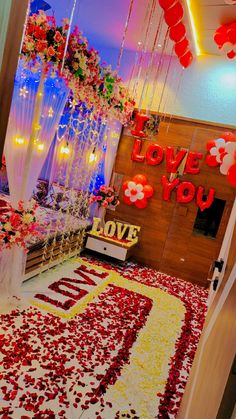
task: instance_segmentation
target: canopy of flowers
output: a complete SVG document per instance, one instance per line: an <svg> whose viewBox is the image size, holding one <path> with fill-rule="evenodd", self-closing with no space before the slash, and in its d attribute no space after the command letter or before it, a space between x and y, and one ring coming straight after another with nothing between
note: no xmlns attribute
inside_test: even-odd
<svg viewBox="0 0 236 419"><path fill-rule="evenodd" d="M66 40L69 23L68 19L64 19L61 26L57 26L53 16L48 16L42 11L38 11L40 13L29 16L26 28L24 40L22 48L22 55L26 57L28 61L33 61L37 67L40 63L35 59L40 58L45 65L53 65L55 69L61 71L62 75L66 79L75 99L79 102L84 101L104 116L114 117L124 124L128 123L131 117L135 104L134 99L130 97L129 92L116 72L112 71L110 67L102 67L100 64L100 58L98 53L94 48L89 48L87 39L82 34L76 26L69 36L67 50L66 47Z"/></svg>
<svg viewBox="0 0 236 419"><path fill-rule="evenodd" d="M37 229L38 225L36 222L35 212L38 205L32 200L25 209L23 201L19 201L17 210L10 205L6 208L6 212L0 214L0 249L5 248L11 249L13 245L17 245L26 249L26 243L27 239L34 235L38 235Z"/></svg>

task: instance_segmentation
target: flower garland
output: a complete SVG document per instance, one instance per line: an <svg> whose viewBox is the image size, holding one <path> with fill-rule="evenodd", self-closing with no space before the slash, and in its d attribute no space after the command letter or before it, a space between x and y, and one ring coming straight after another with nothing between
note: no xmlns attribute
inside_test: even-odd
<svg viewBox="0 0 236 419"><path fill-rule="evenodd" d="M118 195L116 191L113 187L109 187L105 185L101 185L103 186L100 186L99 190L95 190L89 200L89 203L92 204L96 202L97 203L99 207L103 207L106 208L110 205L114 206L115 207L120 204L120 203L118 199Z"/></svg>
<svg viewBox="0 0 236 419"><path fill-rule="evenodd" d="M69 23L68 19L63 19L62 26L57 26L53 16L48 16L42 11L38 11L40 13L29 16L27 24L21 53L26 59L26 64L33 63L33 68L40 68L40 63L37 59L39 57L46 67L51 66L60 72L62 69L62 76L66 79L71 90L72 90L75 101L80 102L86 102L88 106L92 107L99 113L105 117L109 116L118 119L122 124L127 124L131 118L135 103L129 92L116 72L111 70L111 67L101 67L99 54L94 48L89 48L87 39L82 34L76 26L70 34L66 54L65 53L67 32L69 27ZM65 55L64 69L61 68L64 55Z"/></svg>
<svg viewBox="0 0 236 419"><path fill-rule="evenodd" d="M33 199L25 209L23 201L19 201L17 210L15 209L9 204L4 213L0 213L0 250L5 248L10 249L15 245L24 248L26 251L26 244L27 240L32 236L38 236L39 234L36 228L40 225L36 222L35 211L38 206Z"/></svg>

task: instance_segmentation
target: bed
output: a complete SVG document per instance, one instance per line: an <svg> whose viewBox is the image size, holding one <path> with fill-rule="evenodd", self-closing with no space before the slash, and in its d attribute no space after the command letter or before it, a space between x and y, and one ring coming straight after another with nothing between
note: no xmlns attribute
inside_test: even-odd
<svg viewBox="0 0 236 419"><path fill-rule="evenodd" d="M39 237L32 237L27 243L27 251L24 281L42 271L59 263L65 257L71 257L79 253L80 247L80 243L83 243L84 231L90 229L91 225L90 220L86 220L84 214L76 214L65 212L69 205L68 198L63 201L59 199L56 205L54 199L54 209L50 208L50 200L52 203L52 196L55 192L57 186L53 185L53 192L47 193L43 199L40 192L40 202L49 207L41 205L36 210L37 221L39 224L38 230L40 235ZM0 192L0 212L5 211L10 200L8 194ZM39 201L38 197L34 192L34 197Z"/></svg>

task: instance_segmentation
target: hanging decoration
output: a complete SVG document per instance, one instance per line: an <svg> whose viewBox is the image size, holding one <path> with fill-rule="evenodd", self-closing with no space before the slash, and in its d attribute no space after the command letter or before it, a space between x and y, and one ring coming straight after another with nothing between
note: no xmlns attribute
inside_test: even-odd
<svg viewBox="0 0 236 419"><path fill-rule="evenodd" d="M214 36L214 40L217 45L219 49L225 53L229 59L231 59L235 58L236 54L236 21L232 21L232 22L225 24L221 25L215 32Z"/></svg>
<svg viewBox="0 0 236 419"><path fill-rule="evenodd" d="M208 155L206 157L206 164L211 167L215 167L219 166L221 174L226 175L228 181L232 186L236 186L236 172L235 174L236 166L236 138L233 133L229 132L224 132L219 139L213 140L208 141L207 146Z"/></svg>
<svg viewBox="0 0 236 419"><path fill-rule="evenodd" d="M43 11L39 11L39 14L34 14L29 16L22 48L22 55L27 58L26 65L30 64L37 68L40 64L36 58L40 57L41 61L46 65L46 72L49 65L55 70L61 70L61 76L65 79L77 102L83 101L95 111L99 112L105 117L109 116L114 117L119 120L124 124L130 120L134 106L134 100L131 98L127 89L122 82L116 71L112 71L110 67L101 67L99 63L100 59L98 52L94 49L88 47L88 41L76 27L70 34L68 40L68 49L64 60L67 36L66 35L69 25L68 19L63 19L62 26L57 26L53 16L47 16Z"/></svg>
<svg viewBox="0 0 236 419"><path fill-rule="evenodd" d="M171 0L159 0L160 5L164 11L164 18L166 23L169 28L169 36L172 41L175 42L174 50L183 68L188 68L191 64L193 59L193 55L190 48L190 44L186 34L186 29L184 23L183 24L184 10L181 1Z"/></svg>
<svg viewBox="0 0 236 419"><path fill-rule="evenodd" d="M140 174L137 175L133 177L132 181L125 181L122 186L123 192L124 190L123 202L128 205L132 205L133 204L138 208L142 209L146 207L148 203L148 199L152 197L154 193L152 186L147 183L147 179L144 175Z"/></svg>

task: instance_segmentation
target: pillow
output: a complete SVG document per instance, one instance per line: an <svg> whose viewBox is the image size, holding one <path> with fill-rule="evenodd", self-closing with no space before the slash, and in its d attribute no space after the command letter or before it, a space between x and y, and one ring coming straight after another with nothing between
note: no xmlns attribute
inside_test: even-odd
<svg viewBox="0 0 236 419"><path fill-rule="evenodd" d="M48 192L48 181L39 179L35 188L32 196L39 204L40 205L44 207Z"/></svg>

